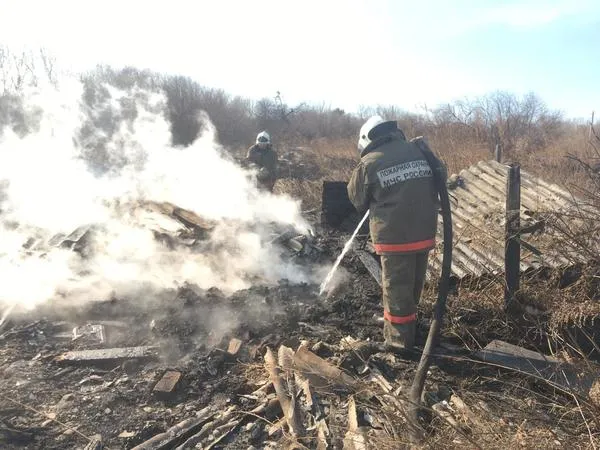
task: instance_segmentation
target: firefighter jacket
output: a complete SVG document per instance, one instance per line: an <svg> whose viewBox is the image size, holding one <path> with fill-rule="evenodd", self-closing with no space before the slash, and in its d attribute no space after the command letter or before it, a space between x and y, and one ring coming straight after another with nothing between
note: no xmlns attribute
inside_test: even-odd
<svg viewBox="0 0 600 450"><path fill-rule="evenodd" d="M432 171L421 151L416 144L406 141L401 132L394 132L371 142L361 154L361 160L353 172L347 188L349 197L356 209L362 214L370 208L370 233L376 252L380 255L429 251L435 246L435 241L439 204Z"/></svg>
<svg viewBox="0 0 600 450"><path fill-rule="evenodd" d="M271 146L264 149L262 149L256 144L249 148L246 158L249 162L256 165L260 171L258 176L259 182L263 185L271 187L274 185L277 178L277 164L278 160L277 155Z"/></svg>

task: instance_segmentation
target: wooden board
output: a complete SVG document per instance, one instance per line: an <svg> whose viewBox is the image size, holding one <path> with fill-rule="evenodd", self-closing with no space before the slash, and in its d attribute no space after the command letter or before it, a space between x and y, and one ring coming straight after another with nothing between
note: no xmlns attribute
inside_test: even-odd
<svg viewBox="0 0 600 450"><path fill-rule="evenodd" d="M379 263L373 255L367 251L364 250L354 249L355 252L365 267L371 275L380 286L382 282L381 267Z"/></svg>
<svg viewBox="0 0 600 450"><path fill-rule="evenodd" d="M476 358L495 365L539 378L560 389L576 392L581 395L587 396L594 381L600 377L600 367L592 363L588 362L576 365L572 363L568 363L546 355L498 340L494 340L483 349L473 354Z"/></svg>
<svg viewBox="0 0 600 450"><path fill-rule="evenodd" d="M73 351L64 353L56 357L56 362L71 363L84 363L107 362L117 362L130 359L153 359L157 358L157 347L145 346L135 347L115 348Z"/></svg>

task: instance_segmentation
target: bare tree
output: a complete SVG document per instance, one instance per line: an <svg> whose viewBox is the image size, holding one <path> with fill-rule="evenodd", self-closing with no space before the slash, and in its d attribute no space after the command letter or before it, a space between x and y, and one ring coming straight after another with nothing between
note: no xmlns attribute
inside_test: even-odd
<svg viewBox="0 0 600 450"><path fill-rule="evenodd" d="M9 76L8 75L8 63L9 55L7 47L2 46L0 49L0 78L2 90L2 94L6 93L8 89Z"/></svg>
<svg viewBox="0 0 600 450"><path fill-rule="evenodd" d="M200 101L201 89L200 85L187 77L177 76L166 77L163 85L167 98L169 113L171 124L172 140L174 145L189 145L195 140L200 130L201 125L198 119L198 115L201 109Z"/></svg>
<svg viewBox="0 0 600 450"><path fill-rule="evenodd" d="M491 152L496 145L501 145L506 152L529 152L537 150L545 146L551 140L560 134L560 126L563 116L557 111L550 111L542 100L533 93L528 93L520 99L514 94L502 91L498 91L471 100L465 99L443 106L434 111L433 116L436 125L443 127L453 124L459 125L469 129L478 140L482 140L486 142Z"/></svg>
<svg viewBox="0 0 600 450"><path fill-rule="evenodd" d="M39 52L25 51L15 52L6 46L0 47L0 85L3 94L13 94L22 91L25 86L37 86L42 80L51 84L56 85L57 81L57 77L55 59L43 48L39 49Z"/></svg>
<svg viewBox="0 0 600 450"><path fill-rule="evenodd" d="M50 83L55 84L57 83L57 75L55 71L56 67L56 60L53 56L49 55L47 51L43 49L39 49L39 56L43 66L46 76Z"/></svg>

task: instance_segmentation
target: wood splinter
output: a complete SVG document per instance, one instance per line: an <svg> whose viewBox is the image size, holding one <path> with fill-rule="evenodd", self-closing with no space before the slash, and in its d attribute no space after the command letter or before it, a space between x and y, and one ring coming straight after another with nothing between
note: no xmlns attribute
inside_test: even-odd
<svg viewBox="0 0 600 450"><path fill-rule="evenodd" d="M289 391L286 387L281 376L281 371L277 364L277 361L270 348L267 348L264 359L265 359L265 367L268 372L285 417L291 434L295 437L300 437L303 433L303 428L301 422L300 424L299 416L296 412L296 404L295 397L287 395Z"/></svg>

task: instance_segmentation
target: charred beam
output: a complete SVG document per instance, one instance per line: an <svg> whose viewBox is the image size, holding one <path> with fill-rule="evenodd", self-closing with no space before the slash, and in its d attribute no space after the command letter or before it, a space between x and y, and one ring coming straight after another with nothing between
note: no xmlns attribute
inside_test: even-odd
<svg viewBox="0 0 600 450"><path fill-rule="evenodd" d="M378 284L381 288L382 282L382 277L381 266L377 260L372 254L365 250L361 250L356 248L354 250L356 254L359 258L362 263L368 271Z"/></svg>
<svg viewBox="0 0 600 450"><path fill-rule="evenodd" d="M215 414L210 406L196 413L198 417L187 419L170 428L166 431L157 435L133 448L132 450L161 450L174 447L194 434L215 416Z"/></svg>
<svg viewBox="0 0 600 450"><path fill-rule="evenodd" d="M141 346L139 347L130 347L73 351L64 353L56 357L55 361L61 363L70 363L74 364L81 363L101 363L120 362L124 360L135 359L157 359L157 347L149 346Z"/></svg>

